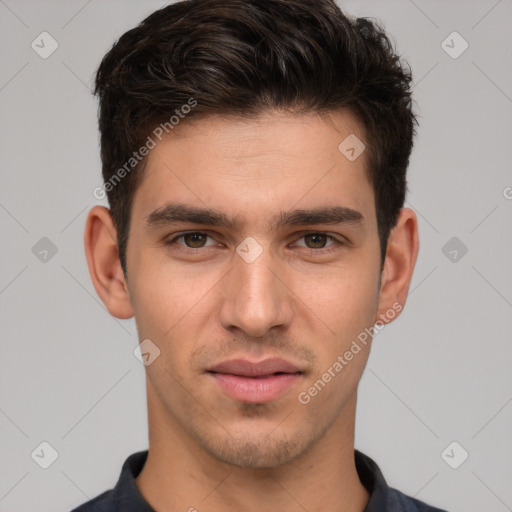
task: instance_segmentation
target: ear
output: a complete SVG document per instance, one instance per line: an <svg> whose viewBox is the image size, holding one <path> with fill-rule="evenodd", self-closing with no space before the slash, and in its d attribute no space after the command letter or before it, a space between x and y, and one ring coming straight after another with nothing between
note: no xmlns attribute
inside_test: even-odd
<svg viewBox="0 0 512 512"><path fill-rule="evenodd" d="M396 226L391 231L388 241L384 266L381 277L381 284L379 296L379 305L376 319L385 324L391 322L401 311L405 304L419 249L419 242L417 218L413 210L404 207L400 212Z"/></svg>
<svg viewBox="0 0 512 512"><path fill-rule="evenodd" d="M117 243L117 233L110 214L110 210L101 206L95 206L90 211L87 218L84 236L84 244L89 271L95 290L111 315L121 319L131 318L134 314L131 304L128 289L119 259Z"/></svg>

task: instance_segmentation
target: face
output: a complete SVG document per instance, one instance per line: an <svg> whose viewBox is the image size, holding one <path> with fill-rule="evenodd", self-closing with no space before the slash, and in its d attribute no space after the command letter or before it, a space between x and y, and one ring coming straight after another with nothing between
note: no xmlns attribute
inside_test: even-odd
<svg viewBox="0 0 512 512"><path fill-rule="evenodd" d="M373 192L365 173L365 154L350 162L337 147L351 133L365 140L357 121L347 113L335 113L328 120L317 116L269 113L251 121L216 117L184 123L150 152L143 180L134 197L127 253L127 284L140 340L149 339L161 353L146 369L150 418L220 461L246 467L272 467L294 460L315 445L331 429L341 428L367 360L370 344L358 343L359 351L352 350L352 358L344 357L360 334L378 319L380 252Z"/></svg>

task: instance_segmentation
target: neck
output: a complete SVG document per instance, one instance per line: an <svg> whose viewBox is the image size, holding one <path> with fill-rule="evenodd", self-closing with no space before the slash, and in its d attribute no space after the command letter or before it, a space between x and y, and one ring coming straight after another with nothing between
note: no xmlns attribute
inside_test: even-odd
<svg viewBox="0 0 512 512"><path fill-rule="evenodd" d="M143 469L136 479L136 485L147 502L156 510L169 510L223 512L230 510L295 512L300 511L316 512L330 510L349 512L363 512L370 495L359 480L354 461L354 432L356 395L349 401L336 421L325 434L309 451L290 463L270 469L243 468L224 463L206 453L181 429L170 420L164 422L148 395L149 427L149 454Z"/></svg>

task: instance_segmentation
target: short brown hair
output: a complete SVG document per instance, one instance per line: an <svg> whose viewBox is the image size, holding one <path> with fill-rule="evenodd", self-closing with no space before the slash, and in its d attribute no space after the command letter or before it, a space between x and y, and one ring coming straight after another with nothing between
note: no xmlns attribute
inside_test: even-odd
<svg viewBox="0 0 512 512"><path fill-rule="evenodd" d="M155 11L137 26L123 34L103 59L97 73L94 93L99 96L99 127L101 134L102 171L107 190L112 219L117 230L119 257L126 276L126 256L132 200L144 167L145 157L113 187L112 178L142 145L155 127L168 121L173 114L192 99L197 102L184 119L217 114L230 114L248 117L275 109L306 113L335 111L346 108L355 114L365 130L368 179L374 189L382 264L385 259L387 240L405 200L407 168L415 134L410 85L412 79L410 69L400 58L382 27L366 18L350 18L331 0L184 0Z"/></svg>

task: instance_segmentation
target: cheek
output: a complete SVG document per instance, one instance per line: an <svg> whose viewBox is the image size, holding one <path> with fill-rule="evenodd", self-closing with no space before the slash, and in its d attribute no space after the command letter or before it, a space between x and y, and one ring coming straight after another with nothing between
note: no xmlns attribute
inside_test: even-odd
<svg viewBox="0 0 512 512"><path fill-rule="evenodd" d="M378 269L374 270L373 263L363 261L359 264L349 264L313 274L296 279L292 289L301 300L298 304L306 318L310 318L331 340L335 340L338 349L342 347L349 337L355 336L366 327L373 324L378 305Z"/></svg>
<svg viewBox="0 0 512 512"><path fill-rule="evenodd" d="M356 389L369 357L371 338L369 334L378 305L377 275L370 272L359 274L351 268L351 272L333 274L314 290L310 290L310 300L315 302L312 308L321 320L317 319L313 328L315 335L315 349L318 359L313 372L298 397L299 402L311 404L314 417L339 413ZM320 334L320 330L328 334L324 336ZM330 326L328 331L323 325Z"/></svg>
<svg viewBox="0 0 512 512"><path fill-rule="evenodd" d="M140 340L149 338L160 348L165 359L174 366L179 366L187 358L187 354L194 349L198 339L196 335L202 328L203 324L209 320L215 288L215 283L220 280L215 272L207 272L200 275L193 265L176 267L169 262L156 258L140 258L136 279L131 286L130 294Z"/></svg>

